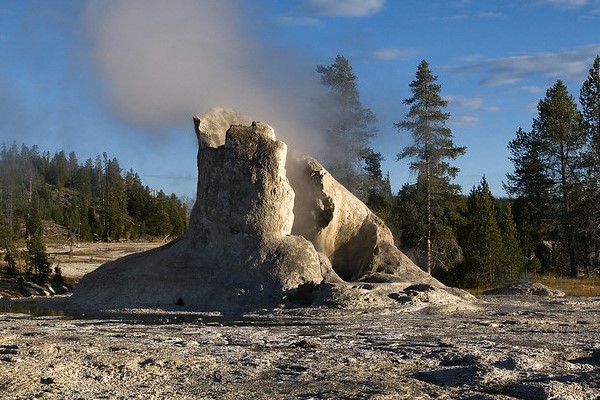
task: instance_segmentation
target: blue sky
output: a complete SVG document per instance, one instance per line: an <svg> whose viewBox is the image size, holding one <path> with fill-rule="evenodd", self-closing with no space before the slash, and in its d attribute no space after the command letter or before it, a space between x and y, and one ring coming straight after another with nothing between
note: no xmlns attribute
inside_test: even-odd
<svg viewBox="0 0 600 400"><path fill-rule="evenodd" d="M195 195L197 146L190 118L215 106L236 107L253 118L273 125L278 137L295 147L325 159L318 124L311 120L310 105L321 89L315 69L317 64L329 65L339 53L348 58L357 76L363 103L377 115L379 132L372 146L385 157L384 172L389 172L395 189L413 178L405 161L395 162L395 155L411 142L408 132L397 133L392 124L403 118L407 110L401 100L411 96L408 86L421 60L427 60L442 86L442 96L449 100L450 124L457 145L469 147L466 155L455 162L462 169L456 182L462 185L465 195L485 175L496 197L503 195L502 182L512 169L506 146L520 126L527 130L536 116L536 105L558 78L564 81L575 99L595 56L600 53L600 0L387 1L383 0L187 0L169 1L149 0L87 1L65 0L0 0L0 142L37 145L43 150L75 150L81 163L105 151L118 159L124 169L134 169L149 186L182 195Z"/></svg>

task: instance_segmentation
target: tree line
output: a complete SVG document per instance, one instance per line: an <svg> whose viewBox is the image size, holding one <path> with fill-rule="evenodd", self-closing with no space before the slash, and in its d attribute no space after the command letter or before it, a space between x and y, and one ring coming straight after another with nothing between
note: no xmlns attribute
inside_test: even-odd
<svg viewBox="0 0 600 400"><path fill-rule="evenodd" d="M382 155L371 148L371 140L376 134L376 118L372 111L361 104L356 77L347 58L338 55L331 66L316 66L323 85L330 90L324 108L330 122L326 137L331 147L335 149L334 157L325 163L332 174L387 222L394 232L399 246L422 268L446 283L463 287L485 287L520 279L524 274L549 273L574 276L600 273L600 56L596 58L580 91L579 108L562 81L558 81L538 104L538 113L529 132L519 128L508 147L515 171L507 173L505 189L510 198L494 198L485 178L465 196L453 181L460 171L452 162L468 150L454 144L454 135L446 123L452 116L444 110L448 103L441 97L441 87L425 59L419 65L414 79L409 85L412 96L402 101L409 107L407 114L393 125L400 133L411 135L411 143L400 151L396 160L409 159L409 167L416 177L415 182L404 184L397 194L392 193L389 176L384 176L381 169Z"/></svg>
<svg viewBox="0 0 600 400"><path fill-rule="evenodd" d="M14 252L15 243L24 240L34 254L43 253L43 223L48 220L62 227L69 236L84 241L109 241L127 239L134 240L151 237L176 237L183 234L186 228L188 215L186 207L174 194L167 195L162 191L156 192L143 184L138 174L132 171L123 172L116 158L109 158L106 152L81 164L73 151L68 156L61 150L51 156L48 151L40 153L38 147L3 143L0 150L0 247L4 250L9 268ZM49 267L41 256L41 260L32 260L32 266L36 275L47 274Z"/></svg>
<svg viewBox="0 0 600 400"><path fill-rule="evenodd" d="M533 120L531 130L518 129L515 138L509 144L510 158L515 167L514 172L508 174L507 191L515 197L515 217L518 223L522 246L525 253L539 260L541 270L576 276L581 273L587 274L600 272L600 67L600 55L595 60L579 92L579 106L564 83L560 80L547 90L545 98L539 101L537 108L539 114Z"/></svg>

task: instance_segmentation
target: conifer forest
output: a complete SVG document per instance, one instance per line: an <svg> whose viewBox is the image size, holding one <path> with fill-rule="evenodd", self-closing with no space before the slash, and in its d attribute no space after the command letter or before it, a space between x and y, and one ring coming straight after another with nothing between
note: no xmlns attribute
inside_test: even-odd
<svg viewBox="0 0 600 400"><path fill-rule="evenodd" d="M547 90L545 97L539 101L531 127L516 127L514 138L507 145L514 170L507 172L504 184L506 196L493 197L483 171L480 184L469 190L452 183L460 171L452 162L469 150L454 143L455 137L447 123L452 117L447 111L441 85L425 60L418 66L415 78L409 85L412 96L403 101L409 111L394 124L400 135L410 135L412 142L397 154L398 168L410 168L416 181L404 183L398 193L392 193L390 179L381 170L382 155L370 146L370 138L376 134L373 128L376 119L372 112L360 102L356 77L346 57L338 56L332 66L316 68L339 106L327 135L332 143L347 142L343 145L348 162L331 164L333 174L343 176L343 183L385 220L394 231L399 247L419 265L445 283L466 288L487 287L513 282L539 274L551 274L555 276L598 276L600 268L600 55L594 59L576 100L561 80Z"/></svg>

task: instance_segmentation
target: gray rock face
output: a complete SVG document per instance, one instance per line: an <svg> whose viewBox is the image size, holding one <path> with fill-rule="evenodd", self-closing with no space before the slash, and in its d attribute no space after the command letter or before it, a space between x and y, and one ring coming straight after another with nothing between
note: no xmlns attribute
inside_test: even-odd
<svg viewBox="0 0 600 400"><path fill-rule="evenodd" d="M163 247L117 260L102 266L82 279L71 299L73 306L81 308L166 307L183 306L200 310L241 310L277 306L286 296L292 298L316 299L322 304L361 308L364 304L389 305L397 302L393 293L415 283L427 283L439 288L439 294L455 297L444 286L423 272L394 246L392 234L382 221L340 184L313 158L297 155L287 161L287 144L277 140L271 127L257 121L248 126L229 123L244 120L242 115L231 110L215 109L210 115L193 119L199 143L197 199L191 215L188 232L181 238ZM362 297L365 291L370 291L369 301L352 301L356 297ZM374 282L359 288L344 281ZM286 160L288 171L293 171L290 184L286 172ZM390 285L373 290L378 285Z"/></svg>

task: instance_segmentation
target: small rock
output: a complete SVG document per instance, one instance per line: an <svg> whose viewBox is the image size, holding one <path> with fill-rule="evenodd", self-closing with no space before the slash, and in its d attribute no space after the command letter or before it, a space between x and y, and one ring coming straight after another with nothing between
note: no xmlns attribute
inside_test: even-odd
<svg viewBox="0 0 600 400"><path fill-rule="evenodd" d="M40 378L40 383L45 385L49 385L54 383L54 379L50 377L45 377L47 378Z"/></svg>
<svg viewBox="0 0 600 400"><path fill-rule="evenodd" d="M17 352L18 346L16 345L11 344L9 345L0 345L0 354L10 355L11 354L18 354L18 350Z"/></svg>
<svg viewBox="0 0 600 400"><path fill-rule="evenodd" d="M324 346L321 344L312 339L304 339L293 343L288 346L290 348L295 348L310 349L308 348L317 349L324 349Z"/></svg>
<svg viewBox="0 0 600 400"><path fill-rule="evenodd" d="M150 358L148 358L138 363L138 365L142 368L146 367L148 365L154 364L154 359Z"/></svg>
<svg viewBox="0 0 600 400"><path fill-rule="evenodd" d="M217 383L221 383L223 381L223 377L221 373L219 371L215 371L213 374L213 381Z"/></svg>

